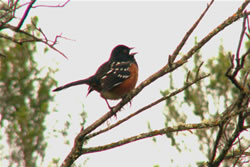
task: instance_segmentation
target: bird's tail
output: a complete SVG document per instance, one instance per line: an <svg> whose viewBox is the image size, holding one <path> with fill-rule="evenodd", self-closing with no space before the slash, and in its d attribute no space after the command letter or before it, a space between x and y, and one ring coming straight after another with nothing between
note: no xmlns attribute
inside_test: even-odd
<svg viewBox="0 0 250 167"><path fill-rule="evenodd" d="M57 88L53 90L53 92L62 90L67 88L73 86L84 84L90 84L90 79L88 78L86 79L80 80L69 83L62 86L58 87Z"/></svg>

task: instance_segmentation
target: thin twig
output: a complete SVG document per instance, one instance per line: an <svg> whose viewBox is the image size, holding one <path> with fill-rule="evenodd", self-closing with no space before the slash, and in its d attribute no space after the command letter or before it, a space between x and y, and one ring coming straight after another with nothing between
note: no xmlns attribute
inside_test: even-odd
<svg viewBox="0 0 250 167"><path fill-rule="evenodd" d="M236 61L240 61L239 56L240 58L240 51L244 36L245 32L247 28L246 23L247 17L247 13L245 10L244 15L242 26L242 30L240 35L240 39L238 45L236 55Z"/></svg>
<svg viewBox="0 0 250 167"><path fill-rule="evenodd" d="M189 81L190 73L192 72L188 71L186 78L186 79L185 83L189 83Z"/></svg>
<svg viewBox="0 0 250 167"><path fill-rule="evenodd" d="M23 24L28 15L29 12L33 5L36 1L37 0L31 0L29 3L29 4L26 9L23 16L22 17L22 18L16 28L17 33L18 32Z"/></svg>
<svg viewBox="0 0 250 167"><path fill-rule="evenodd" d="M201 62L197 69L195 76L195 79L199 77L197 76L199 76L201 67L204 63L205 62Z"/></svg>
<svg viewBox="0 0 250 167"><path fill-rule="evenodd" d="M32 7L33 9L34 7L34 2L35 4L36 0L31 0L27 3L21 4L22 5L17 5L19 1L20 0L15 0L17 1L8 1L8 11L4 13L7 15L9 11L12 13L12 17L10 17L6 20L2 21L0 21L0 30L7 29L9 29L13 31L13 32L20 33L26 35L28 39L16 39L13 37L8 36L3 34L1 34L1 37L3 37L6 39L10 40L15 43L20 44L28 42L40 42L46 45L50 48L57 52L67 59L68 59L66 55L55 47L55 43L56 44L58 39L60 38L69 39L61 36L61 34L56 36L54 40L52 41L47 39L46 35L45 35L41 29L34 26L42 35L44 39L37 37L33 34L20 29L21 28L27 17ZM8 24L15 16L15 14L16 10L27 5L28 5L22 17L17 26L14 26L10 24ZM46 6L49 7L63 7L71 0L67 0L66 2L61 5L60 4L56 6ZM42 7L40 6L35 6L38 7ZM33 25L35 24L33 23L32 23Z"/></svg>
<svg viewBox="0 0 250 167"><path fill-rule="evenodd" d="M103 151L121 146L138 140L145 139L151 137L157 136L159 135L163 135L167 133L170 133L184 131L189 131L195 129L199 129L210 128L218 126L218 121L212 121L214 122L205 123L189 124L185 124L174 127L169 127L158 130L151 131L146 133L142 133L138 135L128 138L121 140L117 142L113 142L113 143L101 146L94 147L88 148L84 148L81 150L81 154L84 154L96 152Z"/></svg>
<svg viewBox="0 0 250 167"><path fill-rule="evenodd" d="M163 97L153 102L152 103L145 106L121 120L120 120L114 124L109 126L106 128L97 132L91 134L85 137L85 139L88 139L98 135L116 127L121 124L133 117L146 110L158 104L163 101L172 97L178 94L194 84L205 78L209 76L209 74L205 75L195 79L195 80L190 83L186 83L182 88L180 88L166 96Z"/></svg>
<svg viewBox="0 0 250 167"><path fill-rule="evenodd" d="M127 97L126 97L118 104L113 108L113 110L108 112L88 127L80 132L75 139L74 144L70 152L64 160L62 164L61 163L61 167L67 167L71 166L72 163L81 156L81 152L83 148L83 143L85 142L84 138L94 130L101 125L107 120L113 116L115 112L116 113L127 103L147 86L159 78L167 74L168 73L173 71L181 66L187 62L189 58L191 58L193 54L194 53L204 45L213 37L225 28L243 16L242 11L245 9L249 2L245 1L236 12L232 16L228 18L211 32L206 36L199 42L188 52L186 56L184 56L179 60L175 62L171 63L171 66L167 64L163 67L157 72L153 74L148 78L141 83L138 87L130 92Z"/></svg>
<svg viewBox="0 0 250 167"><path fill-rule="evenodd" d="M230 115L217 117L216 119L212 121L208 121L200 123L194 124L182 124L175 127L169 127L144 133L139 134L135 136L131 137L115 142L101 146L94 147L88 148L84 148L80 150L79 150L81 155L89 153L97 152L115 148L123 145L128 144L135 141L152 137L169 133L184 131L188 131L191 132L191 130L196 129L210 128L220 126L222 122L226 122L227 120L231 119L236 116L240 115L242 112L242 110L239 110ZM235 103L245 105L242 101L240 97L236 99ZM240 124L244 123L241 120ZM243 125L241 131L243 131Z"/></svg>
<svg viewBox="0 0 250 167"><path fill-rule="evenodd" d="M248 4L249 2L250 1L245 1L235 14L234 14L228 18L222 23L220 24L215 28L206 36L191 49L190 49L186 55L187 59L190 57L206 43L214 36L224 29L225 28L230 24L231 24L236 21L240 18L244 16L244 14L242 12ZM250 12L246 13L249 14L249 13Z"/></svg>
<svg viewBox="0 0 250 167"><path fill-rule="evenodd" d="M236 56L233 55L232 58L230 55L230 59L231 65L227 70L225 75L229 78L234 85L241 91L248 91L244 89L244 82L242 85L236 78L236 77L239 71L242 69L245 62L245 59L248 54L249 56L250 50L250 48L248 49L246 53L241 56L241 59L239 55L240 54L240 50L241 48L244 35L247 28L247 19L248 21L247 11L245 11L243 20L242 29L238 45L236 53ZM236 59L236 66L233 72L231 74L231 71L234 67L234 59Z"/></svg>
<svg viewBox="0 0 250 167"><path fill-rule="evenodd" d="M215 159L210 159L209 163L208 161L208 166L211 167L216 167L220 165L222 161L226 158L228 152L232 147L235 141L239 136L241 133L241 132L245 130L244 126L244 122L247 117L246 113L245 116L243 113L247 111L249 100L249 95L243 92L241 92L236 101L232 103L232 105L226 109L226 111L222 113L222 117L221 115L222 120L230 120L227 118L231 117L231 119L233 115L237 115L238 117L238 123L235 125L235 129L232 135L228 137L224 145L217 158ZM223 128L226 129L226 127Z"/></svg>
<svg viewBox="0 0 250 167"><path fill-rule="evenodd" d="M217 136L215 142L213 146L212 155L210 159L210 162L213 162L216 156L217 151L219 143L223 134L224 128L224 123L221 123L219 127L219 132L218 130Z"/></svg>
<svg viewBox="0 0 250 167"><path fill-rule="evenodd" d="M197 20L193 25L187 32L184 37L174 51L171 56L169 60L171 60L167 63L169 63L170 66L175 60L180 51L183 47L190 36L194 30L198 25L199 23L202 19L212 4L213 4L214 0L212 0L207 6L206 8Z"/></svg>
<svg viewBox="0 0 250 167"><path fill-rule="evenodd" d="M30 39L18 41L17 40L12 38L13 39L9 39L9 40L13 40L12 41L20 44L26 42L39 42L43 43L60 54L65 58L68 59L68 57L62 52L56 48L55 47L54 45L49 43L48 40L49 39L44 40L41 38L39 38L25 31L21 30L19 30L18 33L21 33L27 36L28 37L32 38ZM9 24L8 24L4 26L5 30L7 28L15 32L17 32L16 29L16 27ZM2 34L1 34L2 36L4 35ZM56 40L58 38L57 36ZM8 39L7 37L6 39Z"/></svg>
<svg viewBox="0 0 250 167"><path fill-rule="evenodd" d="M236 126L234 133L232 135L225 144L222 150L217 158L213 161L208 163L209 165L209 167L216 167L220 165L223 160L224 160L226 156L228 151L229 151L232 146L234 142L238 137L240 134L244 129L240 128L243 127L244 123L244 118L241 117L239 112L238 120L238 124Z"/></svg>
<svg viewBox="0 0 250 167"><path fill-rule="evenodd" d="M68 0L62 4L54 5L56 6L50 5L38 5L31 7L34 8L43 7L56 8L60 8L65 6L71 1L69 0Z"/></svg>

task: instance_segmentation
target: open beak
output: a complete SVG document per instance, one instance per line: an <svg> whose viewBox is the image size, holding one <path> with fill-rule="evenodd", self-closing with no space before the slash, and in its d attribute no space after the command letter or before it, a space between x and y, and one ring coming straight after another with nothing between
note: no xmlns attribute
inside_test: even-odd
<svg viewBox="0 0 250 167"><path fill-rule="evenodd" d="M137 52L133 52L128 55L133 56L137 54ZM134 49L134 47L131 47L130 50Z"/></svg>

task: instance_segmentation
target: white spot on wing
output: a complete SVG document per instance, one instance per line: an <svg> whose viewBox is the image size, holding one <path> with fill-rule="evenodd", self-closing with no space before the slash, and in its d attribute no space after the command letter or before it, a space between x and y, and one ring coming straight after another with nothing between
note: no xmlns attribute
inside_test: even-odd
<svg viewBox="0 0 250 167"><path fill-rule="evenodd" d="M119 83L115 83L113 86L113 87L117 86L121 84L121 82L117 82Z"/></svg>
<svg viewBox="0 0 250 167"><path fill-rule="evenodd" d="M102 80L107 78L107 75L105 75L101 78Z"/></svg>

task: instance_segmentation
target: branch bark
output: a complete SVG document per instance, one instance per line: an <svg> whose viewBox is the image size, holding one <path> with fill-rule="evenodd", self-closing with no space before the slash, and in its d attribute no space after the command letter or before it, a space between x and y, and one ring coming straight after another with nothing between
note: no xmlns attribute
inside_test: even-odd
<svg viewBox="0 0 250 167"><path fill-rule="evenodd" d="M244 122L246 117L244 116L243 115L242 106L244 109L248 105L248 101L246 101L245 96L248 96L245 94L241 94L237 106L238 118L238 122L235 127L235 129L233 133L229 139L227 141L223 147L223 148L216 159L209 162L208 165L210 167L215 167L219 166L224 159L225 159L228 152L231 148L236 139L237 139L243 130L246 130L242 127L244 127Z"/></svg>
<svg viewBox="0 0 250 167"><path fill-rule="evenodd" d="M208 42L213 37L227 27L242 17L243 17L243 11L246 7L250 1L245 1L235 13L214 29L209 33L199 42L192 48L187 52L187 54L177 61L175 61L177 56L187 40L202 18L208 9L211 5L213 1L211 2L200 17L190 29L170 57L168 63L158 71L153 74L148 78L141 83L137 88L130 92L128 96L126 97L110 111L108 112L84 130L83 127L77 136L76 136L73 147L71 151L67 156L61 165L61 167L68 167L72 165L74 161L78 158L84 153L93 151L93 149L86 151L87 148L83 149L83 144L87 138L92 137L87 135L89 134L111 117L116 113L126 104L139 93L147 86L156 80L170 72L175 70L187 62L192 56L192 55ZM124 141L117 142L113 146L107 145L98 148L98 147L94 148L100 151L102 149L109 149L112 147L116 147L119 145L125 144L127 142L135 141L144 138L150 137L153 135L159 135L164 134L167 132L171 133L165 129L160 129L162 130L155 131L151 133L140 134L139 136L135 136ZM207 124L202 124L203 126ZM213 126L217 126L217 124ZM188 127L183 126L186 128Z"/></svg>
<svg viewBox="0 0 250 167"><path fill-rule="evenodd" d="M37 0L31 0L29 3L28 7L26 9L22 18L16 28L16 32L18 32L23 24L28 15L29 12L33 5L36 1Z"/></svg>
<svg viewBox="0 0 250 167"><path fill-rule="evenodd" d="M185 131L188 131L196 129L201 129L210 128L218 126L219 122L217 121L213 121L211 122L202 123L192 124L187 124L179 125L175 127L169 127L158 130L150 131L152 132L142 133L140 134L126 139L120 140L120 141L109 144L106 145L82 149L81 154L92 153L96 152L103 151L121 146L129 143L155 136L162 135L169 133Z"/></svg>
<svg viewBox="0 0 250 167"><path fill-rule="evenodd" d="M197 77L194 81L187 83L181 88L169 94L168 95L161 98L143 107L137 111L129 115L123 119L108 127L97 132L90 134L85 137L85 140L89 139L100 134L112 129L115 127L116 127L125 122L131 118L150 108L176 95L182 92L189 87L203 79L204 79L210 75L208 74L200 77L197 76Z"/></svg>
<svg viewBox="0 0 250 167"><path fill-rule="evenodd" d="M61 5L53 6L40 5L34 6L36 2L36 0L31 0L28 2L19 5L19 0L15 0L17 1L9 1L8 5L3 5L0 10L6 11L0 16L0 30L4 31L2 30L8 29L15 33L14 34L13 36L11 36L7 35L2 32L0 33L0 37L4 38L11 41L21 45L21 44L29 42L40 42L44 44L53 50L57 52L66 58L67 58L66 55L55 47L58 37L62 37L61 35L57 35L53 41L48 40L46 36L41 30L39 27L39 29L34 25L32 26L35 26L35 30L37 30L41 33L42 33L43 39L38 36L34 35L36 33L32 33L32 34L27 31L22 29L23 24L27 18L29 13L32 8L41 7L63 7L67 4L68 4L70 0L68 0ZM15 14L18 9L25 6L27 6L25 11L22 16L20 22L19 20L18 25L15 25L11 24L12 19L15 19ZM26 36L25 38L21 39L15 39L15 34L17 33L22 34Z"/></svg>
<svg viewBox="0 0 250 167"><path fill-rule="evenodd" d="M221 126L223 122L225 122L233 118L234 117L239 116L242 112L243 111L238 109L233 113L235 114L227 115L223 116L223 115L214 120L210 121L205 121L201 123L193 124L182 124L175 127L169 127L158 130L155 130L150 132L142 133L138 135L128 138L115 142L101 146L86 148L81 149L81 154L93 153L96 152L108 150L114 148L137 141L143 139L160 135L163 135L169 133L177 132L194 130L199 129L204 129L211 128L219 126ZM228 145L238 137L241 131L245 130L242 125L243 125L244 119L241 117L238 123L242 126L236 126L241 128L237 130L233 136L233 137L228 143ZM233 104L236 106L242 105L246 106L246 101L242 102L242 97L239 97ZM233 109L231 108L233 107L230 107L225 110ZM226 153L222 155L226 156ZM225 148L229 148L229 145L228 147Z"/></svg>
<svg viewBox="0 0 250 167"><path fill-rule="evenodd" d="M245 120L249 115L248 104L249 106L249 88L245 87L246 84L244 82L247 82L248 72L245 74L245 78L242 84L238 81L236 77L240 70L244 67L245 58L249 53L249 49L240 59L240 52L245 32L247 28L248 17L247 12L248 11L244 11L244 16L241 35L240 36L238 47L235 55L230 55L229 60L230 58L231 65L228 69L225 75L226 75L240 92L240 94L238 100L227 109L222 115L227 116L232 114L235 110L239 112L238 119L238 123L236 124L234 132L224 145L217 158L216 157L216 153L217 153L219 149L218 145L222 137L223 133L226 133L226 129L224 126L225 122L222 122L222 123L219 130L217 134L217 136L213 149L212 156L208 164L209 167L215 167L220 165L223 160L227 157L227 154L233 145L233 144L237 138L238 138L242 131L246 130L244 126L244 122ZM241 156L237 156L240 157L236 159L235 164L238 164ZM234 60L236 60L236 66L234 69ZM240 142L238 146L241 146ZM243 151L241 155L243 155L244 151ZM236 59L235 57L236 54Z"/></svg>

